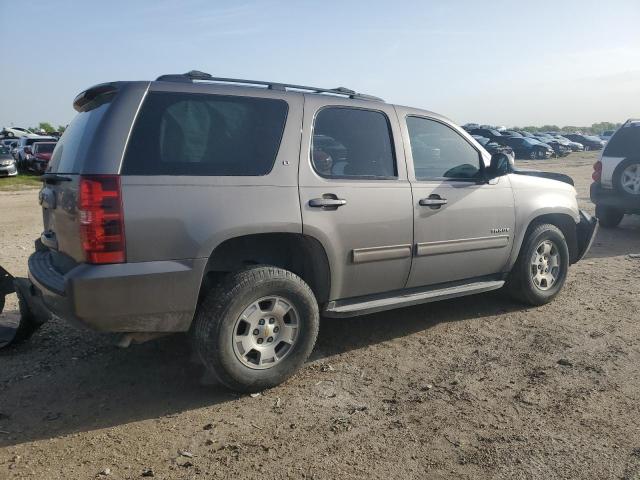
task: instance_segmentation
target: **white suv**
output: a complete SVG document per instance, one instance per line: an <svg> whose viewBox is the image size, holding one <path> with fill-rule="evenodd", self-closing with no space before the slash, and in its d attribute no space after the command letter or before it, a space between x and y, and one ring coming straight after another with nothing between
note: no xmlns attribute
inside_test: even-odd
<svg viewBox="0 0 640 480"><path fill-rule="evenodd" d="M617 226L625 214L640 214L640 120L629 119L613 135L602 152L600 160L595 163L592 177L594 181L591 187L591 200L596 206L596 215L599 219L602 226L606 228L612 228Z"/></svg>

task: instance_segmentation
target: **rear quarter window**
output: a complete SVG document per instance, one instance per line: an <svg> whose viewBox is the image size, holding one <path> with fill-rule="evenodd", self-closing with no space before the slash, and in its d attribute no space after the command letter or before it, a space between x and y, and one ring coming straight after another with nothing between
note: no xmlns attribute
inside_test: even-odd
<svg viewBox="0 0 640 480"><path fill-rule="evenodd" d="M135 123L125 156L122 173L128 175L181 175L204 176L259 176L268 174L272 169L280 146L288 110L288 104L282 100L252 97L156 92L151 92L147 96Z"/></svg>
<svg viewBox="0 0 640 480"><path fill-rule="evenodd" d="M630 126L619 129L610 139L607 144L603 153L604 156L617 157L640 157L640 126Z"/></svg>
<svg viewBox="0 0 640 480"><path fill-rule="evenodd" d="M87 151L91 142L98 131L102 119L110 104L104 103L98 107L88 111L78 113L67 127L57 143L52 155L50 163L50 172L74 174L79 173L86 156Z"/></svg>

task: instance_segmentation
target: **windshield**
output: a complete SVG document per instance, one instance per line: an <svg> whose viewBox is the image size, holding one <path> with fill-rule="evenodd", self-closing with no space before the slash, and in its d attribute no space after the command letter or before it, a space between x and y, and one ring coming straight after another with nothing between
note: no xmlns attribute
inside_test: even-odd
<svg viewBox="0 0 640 480"><path fill-rule="evenodd" d="M26 140L25 145L32 145L37 142L43 142L53 140L50 138L30 138Z"/></svg>
<svg viewBox="0 0 640 480"><path fill-rule="evenodd" d="M55 145L55 143L43 143L39 144L35 144L34 148L37 153L49 153L53 152Z"/></svg>
<svg viewBox="0 0 640 480"><path fill-rule="evenodd" d="M537 145L543 143L538 140L534 138L524 138L525 142L531 145Z"/></svg>
<svg viewBox="0 0 640 480"><path fill-rule="evenodd" d="M593 136L585 136L586 139L593 141L600 142L601 140L600 138Z"/></svg>

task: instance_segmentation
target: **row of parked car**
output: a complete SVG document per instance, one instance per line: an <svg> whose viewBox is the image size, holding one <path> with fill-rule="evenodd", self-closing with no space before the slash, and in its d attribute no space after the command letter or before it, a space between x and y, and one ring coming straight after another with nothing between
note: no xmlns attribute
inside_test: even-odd
<svg viewBox="0 0 640 480"><path fill-rule="evenodd" d="M547 159L553 157L564 157L575 151L601 150L606 143L601 137L579 134L568 134L557 132L534 133L521 130L498 129L490 126L480 126L476 124L468 124L463 127L481 144L491 153L500 152L511 154L520 159Z"/></svg>
<svg viewBox="0 0 640 480"><path fill-rule="evenodd" d="M0 133L0 176L13 176L18 174L18 172L33 172L39 174L43 173L46 169L52 153L58 140L57 136L35 134L28 130L17 127L13 127L9 129L5 128Z"/></svg>

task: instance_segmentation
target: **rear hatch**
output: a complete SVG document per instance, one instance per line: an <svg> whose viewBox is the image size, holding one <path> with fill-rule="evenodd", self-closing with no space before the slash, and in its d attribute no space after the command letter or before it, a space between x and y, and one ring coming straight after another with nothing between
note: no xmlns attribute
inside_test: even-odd
<svg viewBox="0 0 640 480"><path fill-rule="evenodd" d="M79 207L79 191L81 183L91 178L110 177L110 181L116 181L129 131L140 103L148 86L148 82L116 82L93 87L81 93L74 101L74 107L78 112L56 145L42 180L43 186L39 194L39 201L42 207L44 228L41 238L43 245L48 247L53 264L59 272L64 274L78 263L90 261L81 234L82 213Z"/></svg>

